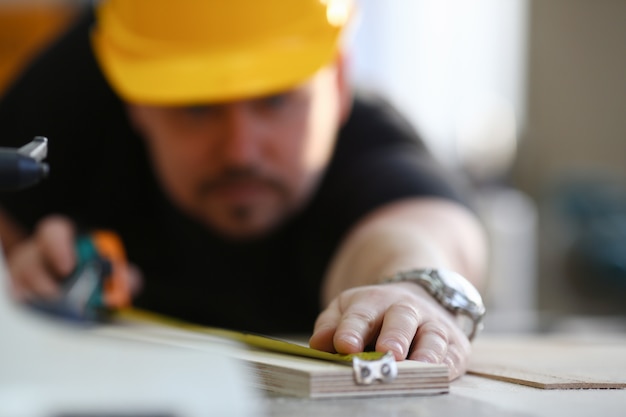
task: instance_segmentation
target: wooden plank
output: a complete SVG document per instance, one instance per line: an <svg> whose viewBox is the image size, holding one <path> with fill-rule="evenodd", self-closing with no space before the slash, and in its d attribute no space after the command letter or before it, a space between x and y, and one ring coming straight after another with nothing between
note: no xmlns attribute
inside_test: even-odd
<svg viewBox="0 0 626 417"><path fill-rule="evenodd" d="M413 361L405 361L398 363L398 377L390 383L376 383L369 385L355 385L351 367L340 364L270 352L255 350L242 350L237 357L248 363L257 378L257 387L273 392L288 395L312 398L364 397L399 395L417 395L447 393L448 389L447 369Z"/></svg>
<svg viewBox="0 0 626 417"><path fill-rule="evenodd" d="M487 336L476 339L468 373L490 378L543 389L626 389L626 338L621 336L596 338L592 339L573 336Z"/></svg>
<svg viewBox="0 0 626 417"><path fill-rule="evenodd" d="M106 337L112 337L188 349L203 350L225 345L232 356L246 363L252 375L251 383L254 387L279 394L310 398L370 397L443 394L449 392L448 369L445 365L406 361L398 362L398 375L395 380L389 383L376 383L369 385L359 385L354 382L352 366L322 360L300 357L250 348L235 342L211 335L152 324L126 324L101 327L93 330L94 333Z"/></svg>

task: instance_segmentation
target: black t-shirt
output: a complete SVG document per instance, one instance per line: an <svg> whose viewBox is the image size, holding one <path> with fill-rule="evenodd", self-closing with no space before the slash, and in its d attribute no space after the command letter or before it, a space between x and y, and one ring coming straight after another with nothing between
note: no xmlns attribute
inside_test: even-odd
<svg viewBox="0 0 626 417"><path fill-rule="evenodd" d="M332 160L319 187L308 206L268 236L248 242L234 242L223 239L173 206L159 188L141 139L130 127L122 104L108 86L97 66L90 47L88 35L93 18L90 11L66 34L33 63L0 101L0 146L19 147L38 135L48 136L50 175L44 182L28 190L0 194L0 204L18 221L31 230L38 220L49 213L61 213L73 218L84 229L103 228L116 230L124 241L129 259L141 268L146 284L135 305L203 324L267 333L310 331L320 310L319 289L329 263L342 239L359 218L376 208L394 200L415 196L437 196L459 200L459 194L431 157L409 124L388 104L378 98L361 96L355 98L352 114L340 132Z"/></svg>

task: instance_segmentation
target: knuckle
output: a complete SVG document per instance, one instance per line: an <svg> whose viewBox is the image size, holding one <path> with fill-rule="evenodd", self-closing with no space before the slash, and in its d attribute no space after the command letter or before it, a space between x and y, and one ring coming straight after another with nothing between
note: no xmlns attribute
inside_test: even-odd
<svg viewBox="0 0 626 417"><path fill-rule="evenodd" d="M417 308L413 305L407 302L400 302L393 305L390 309L394 313L401 315L403 318L411 320L414 322L420 322L421 316Z"/></svg>
<svg viewBox="0 0 626 417"><path fill-rule="evenodd" d="M385 340L395 341L401 346L409 347L414 341L420 320L420 314L416 308L407 304L395 304L385 314L383 328L385 335Z"/></svg>
<svg viewBox="0 0 626 417"><path fill-rule="evenodd" d="M428 349L422 349L419 353L419 357L421 361L425 361L431 363L440 363L441 361L441 353L436 351L432 349L426 348Z"/></svg>
<svg viewBox="0 0 626 417"><path fill-rule="evenodd" d="M371 286L366 286L354 288L355 293L361 294L369 300L376 302L387 299L389 296L389 289L384 286L380 285L376 286L375 284Z"/></svg>
<svg viewBox="0 0 626 417"><path fill-rule="evenodd" d="M66 227L70 227L71 223L68 218L59 214L53 214L46 217L37 223L36 229L37 231L46 230L50 228L55 228L60 227L64 228Z"/></svg>
<svg viewBox="0 0 626 417"><path fill-rule="evenodd" d="M369 311L361 309L357 309L347 312L344 316L344 321L356 321L364 323L371 328L375 325L377 320L375 316L372 311Z"/></svg>
<svg viewBox="0 0 626 417"><path fill-rule="evenodd" d="M429 321L420 326L418 333L421 338L426 334L436 337L442 340L445 344L449 343L449 339L448 332L446 327L432 321Z"/></svg>
<svg viewBox="0 0 626 417"><path fill-rule="evenodd" d="M314 326L315 329L326 327L330 327L332 325L336 325L336 320L334 314L329 310L324 310L324 311L320 313L315 321Z"/></svg>

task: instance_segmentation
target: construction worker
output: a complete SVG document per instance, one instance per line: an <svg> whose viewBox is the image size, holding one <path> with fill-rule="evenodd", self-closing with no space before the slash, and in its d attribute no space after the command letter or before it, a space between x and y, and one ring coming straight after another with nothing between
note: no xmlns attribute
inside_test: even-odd
<svg viewBox="0 0 626 417"><path fill-rule="evenodd" d="M412 359L449 365L451 379L465 372L471 341L480 323L478 294L485 268L486 244L478 219L467 206L454 180L440 168L407 122L390 105L375 96L354 93L347 76L344 32L354 12L351 0L103 0L87 13L23 73L0 102L0 136L4 146L16 146L36 135L48 136L50 176L44 183L27 191L1 195L0 233L12 277L12 292L20 299L59 296L59 284L75 266L74 237L80 231L103 228L118 232L137 271L128 273L128 279L142 275L142 286L135 299L135 305L198 323L266 333L313 332L310 343L313 348L348 353L372 349L392 352L398 360ZM440 284L469 300L454 308L432 289ZM469 328L459 325L459 317L469 318Z"/></svg>

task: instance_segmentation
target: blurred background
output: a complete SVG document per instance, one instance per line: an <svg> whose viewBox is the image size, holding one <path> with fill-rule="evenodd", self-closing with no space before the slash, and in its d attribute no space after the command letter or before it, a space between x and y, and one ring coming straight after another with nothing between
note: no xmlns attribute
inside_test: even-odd
<svg viewBox="0 0 626 417"><path fill-rule="evenodd" d="M466 176L475 187L475 205L490 234L493 254L485 298L488 305L487 331L626 330L626 38L626 0L359 0L360 11L352 39L351 69L356 86L384 92L411 119L440 162ZM60 33L89 2L85 0L0 0L0 95L33 55Z"/></svg>

